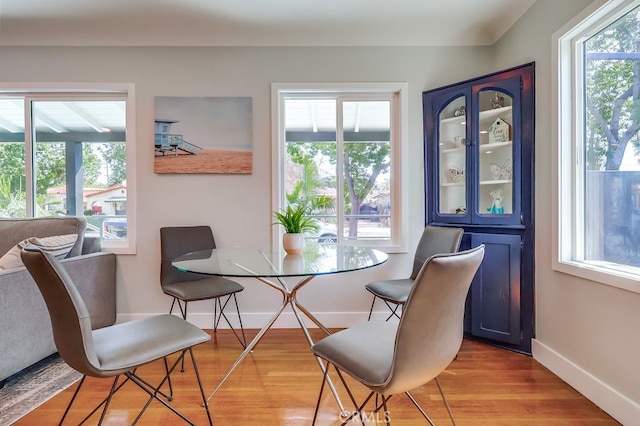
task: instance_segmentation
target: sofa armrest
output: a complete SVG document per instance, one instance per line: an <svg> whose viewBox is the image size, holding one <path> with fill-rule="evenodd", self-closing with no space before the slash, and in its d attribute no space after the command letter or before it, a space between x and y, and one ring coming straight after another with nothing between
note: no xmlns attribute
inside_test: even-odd
<svg viewBox="0 0 640 426"><path fill-rule="evenodd" d="M101 239L99 235L88 235L85 233L84 239L82 247L82 255L99 252L102 250L101 243Z"/></svg>

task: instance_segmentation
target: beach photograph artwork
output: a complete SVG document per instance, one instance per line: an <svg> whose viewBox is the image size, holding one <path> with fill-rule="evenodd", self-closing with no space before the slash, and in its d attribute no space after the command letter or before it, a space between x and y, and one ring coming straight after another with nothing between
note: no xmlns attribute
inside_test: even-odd
<svg viewBox="0 0 640 426"><path fill-rule="evenodd" d="M253 155L252 124L252 97L155 97L154 173L211 174L252 174Z"/></svg>

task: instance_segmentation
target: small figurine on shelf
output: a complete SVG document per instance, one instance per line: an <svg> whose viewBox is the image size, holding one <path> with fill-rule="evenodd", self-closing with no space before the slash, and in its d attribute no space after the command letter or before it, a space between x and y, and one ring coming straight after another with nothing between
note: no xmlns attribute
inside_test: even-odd
<svg viewBox="0 0 640 426"><path fill-rule="evenodd" d="M466 207L462 206L460 206L456 208L454 212L456 214L466 214Z"/></svg>
<svg viewBox="0 0 640 426"><path fill-rule="evenodd" d="M503 189L493 189L490 193L492 200L492 206L489 208L487 208L487 211L492 214L504 214L503 199Z"/></svg>
<svg viewBox="0 0 640 426"><path fill-rule="evenodd" d="M464 116L466 113L466 107L464 106L462 106L460 107L454 111L454 116L457 117Z"/></svg>
<svg viewBox="0 0 640 426"><path fill-rule="evenodd" d="M505 106L505 99L504 97L499 95L497 91L494 98L490 100L491 106L494 109L501 108Z"/></svg>

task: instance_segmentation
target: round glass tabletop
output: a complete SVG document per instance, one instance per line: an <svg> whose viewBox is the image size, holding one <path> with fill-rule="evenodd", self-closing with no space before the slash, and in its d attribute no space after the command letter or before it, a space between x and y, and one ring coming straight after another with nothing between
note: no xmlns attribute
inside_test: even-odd
<svg viewBox="0 0 640 426"><path fill-rule="evenodd" d="M204 274L234 277L269 277L310 276L330 274L364 269L384 263L388 258L387 253L371 248L332 244L306 244L303 252L299 255L293 255L287 254L282 251L244 247L230 248L219 248L189 253L175 259L172 263L179 270Z"/></svg>

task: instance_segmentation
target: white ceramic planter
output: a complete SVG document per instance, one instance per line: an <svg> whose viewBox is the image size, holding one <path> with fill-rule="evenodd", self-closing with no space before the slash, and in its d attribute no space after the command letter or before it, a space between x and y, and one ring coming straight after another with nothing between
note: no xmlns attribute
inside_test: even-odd
<svg viewBox="0 0 640 426"><path fill-rule="evenodd" d="M304 242L304 235L301 233L285 233L283 236L283 247L286 253L294 255L302 253Z"/></svg>

